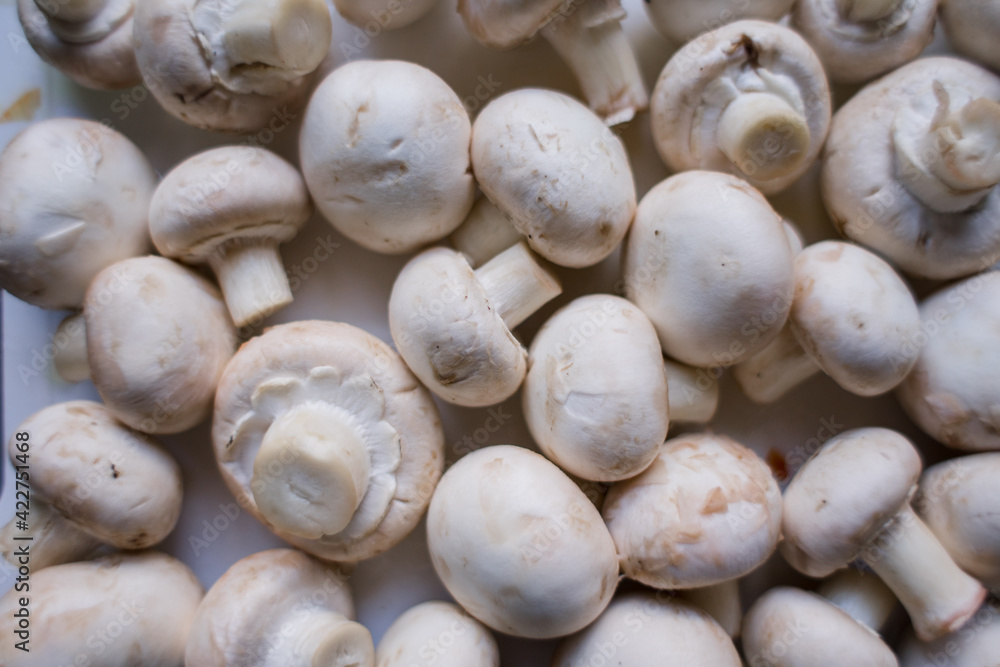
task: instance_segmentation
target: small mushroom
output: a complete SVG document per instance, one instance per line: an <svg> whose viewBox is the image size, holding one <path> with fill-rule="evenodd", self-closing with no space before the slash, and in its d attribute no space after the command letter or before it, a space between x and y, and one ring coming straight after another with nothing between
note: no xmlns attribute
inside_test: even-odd
<svg viewBox="0 0 1000 667"><path fill-rule="evenodd" d="M306 185L296 169L281 157L267 150L246 146L226 146L203 152L189 158L171 170L159 185L152 199L149 222L153 242L162 255L188 263L208 263L217 277L234 323L239 328L259 320L290 303L293 298L278 249L278 244L290 241L313 213Z"/></svg>
<svg viewBox="0 0 1000 667"><path fill-rule="evenodd" d="M59 376L64 380L71 383L81 382L90 378L90 369L87 357L86 328L85 319L82 313L75 313L65 318L59 325L53 337L55 343L54 366Z"/></svg>
<svg viewBox="0 0 1000 667"><path fill-rule="evenodd" d="M663 366L667 380L668 392L669 416L671 423L705 424L711 421L717 410L719 399L719 389L718 378L722 373L717 369L703 369L680 363L670 359L664 359Z"/></svg>
<svg viewBox="0 0 1000 667"><path fill-rule="evenodd" d="M522 383L527 370L527 352L510 331L562 291L557 279L522 242L510 248L474 271L461 253L445 248L432 248L414 257L397 276L389 301L389 323L393 339L400 354L418 378L434 393L448 402L473 407L496 404L510 397Z"/></svg>
<svg viewBox="0 0 1000 667"><path fill-rule="evenodd" d="M840 609L857 622L877 633L882 631L900 602L885 583L876 574L854 567L840 570L824 581L816 591L819 595Z"/></svg>
<svg viewBox="0 0 1000 667"><path fill-rule="evenodd" d="M810 44L822 62L830 80L837 83L860 83L890 71L915 59L933 39L938 0L800 0L795 2L792 14L792 25Z"/></svg>
<svg viewBox="0 0 1000 667"><path fill-rule="evenodd" d="M725 436L705 433L678 436L665 442L653 463L638 476L612 485L605 500L602 513L616 545L625 576L657 588L680 589L705 587L740 577L761 565L774 551L778 541L781 518L781 496L778 486L766 464L749 449Z"/></svg>
<svg viewBox="0 0 1000 667"><path fill-rule="evenodd" d="M829 440L795 475L785 490L781 553L793 567L808 576L825 577L858 558L871 567L903 603L921 639L930 640L957 629L977 611L986 594L984 587L957 567L939 541L909 505L921 468L920 456L912 444L901 434L885 428L864 428L847 431Z"/></svg>
<svg viewBox="0 0 1000 667"><path fill-rule="evenodd" d="M457 605L447 602L431 601L414 606L398 617L386 631L377 647L375 667L500 667L500 659L498 646L490 631Z"/></svg>
<svg viewBox="0 0 1000 667"><path fill-rule="evenodd" d="M86 321L87 355L93 382L108 408L125 424L144 433L170 434L188 430L210 415L216 385L226 364L233 354L236 342L235 330L218 289L202 276L166 258L149 256L124 260L108 267L95 277L87 291L83 312Z"/></svg>
<svg viewBox="0 0 1000 667"><path fill-rule="evenodd" d="M949 57L921 58L870 84L853 96L835 115L823 159L820 183L825 208L843 235L876 251L909 274L936 279L956 278L983 270L1000 256L1000 129L1000 77L972 63Z"/></svg>
<svg viewBox="0 0 1000 667"><path fill-rule="evenodd" d="M713 30L732 22L745 19L757 19L775 22L789 12L796 0L646 0L645 7L653 25L662 36L678 45L687 43L702 33Z"/></svg>
<svg viewBox="0 0 1000 667"><path fill-rule="evenodd" d="M293 549L272 549L243 558L230 567L208 592L195 613L184 656L185 667L267 666L300 667L374 667L374 648L370 632L362 625L353 621L354 607L348 583L342 572Z"/></svg>
<svg viewBox="0 0 1000 667"><path fill-rule="evenodd" d="M683 590L678 593L682 599L705 611L719 624L729 637L735 638L740 635L743 616L742 603L739 588L739 579L731 579L720 583L704 587Z"/></svg>
<svg viewBox="0 0 1000 667"><path fill-rule="evenodd" d="M439 416L430 396L391 348L357 327L335 322L307 321L276 326L243 345L226 368L217 390L212 435L215 454L226 485L248 511L280 537L311 554L329 560L354 562L372 557L401 541L418 523L444 466L444 442Z"/></svg>
<svg viewBox="0 0 1000 667"><path fill-rule="evenodd" d="M633 227L624 247L623 272L626 295L644 311L656 328L664 351L673 358L696 367L729 366L765 347L779 332L791 307L794 284L792 258L780 217L760 193L736 177L716 172L692 171L673 175L650 190L640 202Z"/></svg>
<svg viewBox="0 0 1000 667"><path fill-rule="evenodd" d="M407 253L445 237L463 222L474 202L475 184L470 167L471 120L458 95L438 76L424 67L409 62L360 60L343 65L326 77L313 95L306 110L299 143L303 174L319 210L338 231L365 248L384 253Z"/></svg>
<svg viewBox="0 0 1000 667"><path fill-rule="evenodd" d="M179 518L182 500L182 482L180 470L175 460L150 437L126 427L103 405L89 401L72 401L51 406L32 415L16 429L31 435L30 456L24 458L30 489L30 512L27 531L15 528L14 520L4 527L2 543L3 556L14 563L20 536L31 536L31 565L33 570L81 559L89 555L98 544L109 544L120 549L143 549L159 543L172 531ZM18 467L19 441L12 437L8 447L10 460Z"/></svg>
<svg viewBox="0 0 1000 667"><path fill-rule="evenodd" d="M1000 653L1000 609L995 599L990 599L964 627L952 633L928 642L920 641L911 630L906 631L898 648L899 667L992 667L997 664L997 658Z"/></svg>
<svg viewBox="0 0 1000 667"><path fill-rule="evenodd" d="M1000 272L990 271L966 279L938 291L923 300L919 309L922 327L910 340L909 350L918 355L916 365L895 392L906 413L926 432L949 447L969 451L1000 450L1000 343L996 333L1000 327Z"/></svg>
<svg viewBox="0 0 1000 667"><path fill-rule="evenodd" d="M473 616L495 630L520 637L551 638L576 632L595 620L611 600L619 577L614 545L597 509L571 479L541 455L516 446L498 445L476 450L456 462L443 476L430 503L427 521L428 546L433 566L450 594Z"/></svg>
<svg viewBox="0 0 1000 667"><path fill-rule="evenodd" d="M691 667L697 665L716 667L740 667L742 663L733 643L720 626L705 612L683 601L672 599L663 593L634 592L617 596L596 621L584 630L561 641L551 667L590 667L596 665L626 665L630 667Z"/></svg>
<svg viewBox="0 0 1000 667"><path fill-rule="evenodd" d="M565 94L541 89L520 89L495 98L478 115L472 129L472 163L476 180L484 193L526 239L532 249L556 264L576 268L594 265L610 255L624 237L635 214L636 203L635 184L624 146L620 139L583 105Z"/></svg>
<svg viewBox="0 0 1000 667"><path fill-rule="evenodd" d="M449 240L454 248L465 255L473 268L477 268L504 250L516 244L524 238L507 217L486 196L482 196L477 201L464 221L451 235Z"/></svg>
<svg viewBox="0 0 1000 667"><path fill-rule="evenodd" d="M135 9L135 0L17 0L17 11L27 41L42 59L82 86L97 89L115 89L132 87L142 83L142 78L135 57L133 42L133 17Z"/></svg>
<svg viewBox="0 0 1000 667"><path fill-rule="evenodd" d="M587 480L611 482L634 476L651 464L666 437L668 426L667 380L662 368L660 347L654 327L638 308L623 298L607 295L590 295L576 299L555 313L536 334L529 350L528 369L521 401L528 428L544 455L571 474Z"/></svg>
<svg viewBox="0 0 1000 667"><path fill-rule="evenodd" d="M59 565L30 574L30 592L11 589L0 600L0 614L5 641L0 642L0 663L9 667L31 667L65 665L100 665L104 667L178 667L184 663L184 649L196 610L203 595L203 589L192 571L178 559L156 552L117 554L89 561ZM15 614L23 610L31 615L26 627L18 628L19 620ZM25 640L26 652L15 647L20 640Z"/></svg>
<svg viewBox="0 0 1000 667"><path fill-rule="evenodd" d="M592 110L609 125L625 123L647 107L648 97L635 56L620 25L625 16L620 0L541 0L537 2L524 2L516 0L459 0L458 9L467 28L478 41L491 48L510 49L530 41L540 32L574 73Z"/></svg>
<svg viewBox="0 0 1000 667"><path fill-rule="evenodd" d="M653 135L659 154L672 171L704 169L734 173L767 195L781 191L800 177L818 157L830 124L831 102L828 83L819 59L799 34L780 25L753 20L742 20L723 26L688 43L672 56L660 75L650 103Z"/></svg>
<svg viewBox="0 0 1000 667"><path fill-rule="evenodd" d="M1000 54L996 47L996 37L1000 30L1000 4L993 0L940 0L940 13L944 30L952 47L960 53L996 71L1000 71Z"/></svg>
<svg viewBox="0 0 1000 667"><path fill-rule="evenodd" d="M374 21L378 24L380 30L395 30L410 25L431 11L437 4L438 0L334 0L334 5L338 13L348 21L359 27L366 27Z"/></svg>
<svg viewBox="0 0 1000 667"><path fill-rule="evenodd" d="M332 37L332 21L327 4L322 0L144 0L136 4L134 30L136 58L144 80L151 93L168 113L198 128L240 133L254 132L270 124L271 129L286 127L307 97L315 72L328 53Z"/></svg>
<svg viewBox="0 0 1000 667"><path fill-rule="evenodd" d="M0 286L21 300L48 309L75 309L81 306L86 288L98 272L117 261L146 253L150 245L147 218L150 199L156 186L156 173L139 149L123 135L97 122L75 119L49 119L32 124L13 139L0 156Z"/></svg>

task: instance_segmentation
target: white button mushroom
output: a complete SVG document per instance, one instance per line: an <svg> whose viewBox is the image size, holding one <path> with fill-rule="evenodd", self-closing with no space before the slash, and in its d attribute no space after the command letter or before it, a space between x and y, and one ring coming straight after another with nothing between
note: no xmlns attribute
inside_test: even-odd
<svg viewBox="0 0 1000 667"><path fill-rule="evenodd" d="M700 34L717 28L728 23L744 19L758 19L768 21L776 21L789 12L795 0L646 0L645 7L652 23L661 35L679 45L686 43Z"/></svg>
<svg viewBox="0 0 1000 667"><path fill-rule="evenodd" d="M323 0L146 0L137 3L134 22L135 55L147 87L166 111L189 124L206 129L243 133L256 131L277 117L285 123L305 101L315 71L327 55L332 37L332 21L329 8Z"/></svg>
<svg viewBox="0 0 1000 667"><path fill-rule="evenodd" d="M360 27L364 27L373 21L377 22L381 30L395 30L409 25L421 18L435 7L439 0L334 0L334 5L340 15L348 21Z"/></svg>
<svg viewBox="0 0 1000 667"><path fill-rule="evenodd" d="M779 535L782 502L779 488L766 464L750 450L725 436L712 434L680 435L666 441L651 466L638 476L612 485L605 500L602 512L617 548L622 569L626 576L657 588L682 589L709 586L742 576L760 566L775 550Z"/></svg>
<svg viewBox="0 0 1000 667"><path fill-rule="evenodd" d="M257 321L290 303L293 298L278 249L278 244L290 241L313 212L306 185L296 169L281 157L267 150L246 146L226 146L203 152L189 158L170 171L157 188L151 203L149 222L152 239L158 250L165 256L189 263L208 263L216 274L232 318L238 328Z"/></svg>
<svg viewBox="0 0 1000 667"><path fill-rule="evenodd" d="M251 513L282 538L312 554L329 560L354 561L369 558L395 545L411 531L420 519L443 467L443 435L438 414L431 398L393 350L375 337L351 325L331 322L310 321L279 325L243 345L226 368L217 392L212 438L216 457L227 487Z"/></svg>
<svg viewBox="0 0 1000 667"><path fill-rule="evenodd" d="M31 433L29 532L14 530L14 520L3 529L3 556L13 562L18 544L17 535L32 537L31 562L33 570L83 558L98 544L106 543L121 549L143 549L158 543L172 531L180 515L182 499L182 481L179 467L172 457L149 437L126 427L103 405L88 401L74 401L54 405L37 412L21 423L17 430ZM9 442L9 457L16 462L19 452L15 438ZM40 521L39 511L45 511L49 505L52 510L49 522ZM89 536L91 540L80 540L79 530Z"/></svg>
<svg viewBox="0 0 1000 667"><path fill-rule="evenodd" d="M692 171L678 174L658 184L643 197L625 247L623 274L627 297L639 306L655 325L666 354L687 364L702 367L729 366L765 347L780 331L791 307L794 285L792 258L780 217L760 193L736 177L716 172Z"/></svg>
<svg viewBox="0 0 1000 667"><path fill-rule="evenodd" d="M921 638L932 639L959 628L979 608L987 591L957 567L942 546L908 503L921 470L920 456L904 436L885 428L865 428L848 431L832 438L798 471L785 490L781 551L786 560L799 571L811 577L825 577L857 558L868 564L900 599Z"/></svg>
<svg viewBox="0 0 1000 667"><path fill-rule="evenodd" d="M633 219L636 206L635 186L627 155L621 140L580 103L565 94L542 89L520 89L495 98L481 111L472 128L472 162L476 179L484 193L528 240L529 245L539 254L560 265L577 268L593 265L607 257L620 243Z"/></svg>
<svg viewBox="0 0 1000 667"><path fill-rule="evenodd" d="M907 273L932 278L955 278L985 269L1000 256L1000 130L1000 77L971 63L950 57L919 58L864 88L839 109L833 121L821 172L821 194L830 217L844 235L880 253Z"/></svg>
<svg viewBox="0 0 1000 667"><path fill-rule="evenodd" d="M653 134L660 155L671 170L708 169L733 173L744 178L767 195L778 192L794 182L818 157L830 124L831 104L829 89L821 63L807 43L796 32L775 24L747 19L726 25L694 40L674 54L661 73L650 103Z"/></svg>
<svg viewBox="0 0 1000 667"><path fill-rule="evenodd" d="M620 0L541 0L537 2L524 2L516 0L459 0L458 9L468 30L482 43L491 48L509 49L530 41L538 32L545 37L573 71L591 108L609 125L629 122L638 112L647 109L648 98L635 56L620 25L625 16Z"/></svg>
<svg viewBox="0 0 1000 667"><path fill-rule="evenodd" d="M522 383L527 370L527 352L510 331L562 291L558 280L523 243L518 243L474 271L461 253L445 248L432 248L413 258L397 276L389 301L389 323L393 339L401 355L417 377L433 392L448 402L475 407L496 404L510 397Z"/></svg>
<svg viewBox="0 0 1000 667"><path fill-rule="evenodd" d="M427 522L428 546L434 568L451 595L474 617L496 630L521 637L548 638L574 633L593 621L610 602L618 580L618 567L614 545L597 510L573 481L544 457L518 446L498 445L477 450L459 460L443 476L430 503Z"/></svg>
<svg viewBox="0 0 1000 667"><path fill-rule="evenodd" d="M739 637L743 616L742 600L739 589L739 579L731 579L720 583L704 587L682 590L678 592L680 598L703 610L710 615L731 638Z"/></svg>
<svg viewBox="0 0 1000 667"><path fill-rule="evenodd" d="M0 286L15 296L34 305L54 309L74 309L80 307L87 287L98 271L119 260L146 253L150 245L147 221L149 205L158 178L141 151L122 134L93 121L73 119L52 119L34 123L13 139L0 156Z"/></svg>
<svg viewBox="0 0 1000 667"><path fill-rule="evenodd" d="M64 381L73 383L81 382L90 378L90 370L87 358L86 327L84 318L82 313L74 313L63 320L59 325L53 337L55 348L53 363L57 373Z"/></svg>
<svg viewBox="0 0 1000 667"><path fill-rule="evenodd" d="M233 325L217 288L202 276L165 258L150 256L125 260L110 266L96 276L87 291L84 308L89 366L94 384L107 406L128 426L146 433L177 433L193 427L210 414L216 385L235 348L236 337Z"/></svg>
<svg viewBox="0 0 1000 667"><path fill-rule="evenodd" d="M399 61L360 61L343 65L328 75L313 94L306 111L299 144L303 174L319 210L336 229L363 247L382 253L406 253L445 237L460 225L474 203L475 183L471 173L469 150L472 123L457 94L438 75L416 64Z"/></svg>
<svg viewBox="0 0 1000 667"><path fill-rule="evenodd" d="M704 424L710 422L717 410L719 401L719 385L718 380L722 371L697 368L668 359L664 359L663 366L667 380L668 392L669 416L671 423Z"/></svg>
<svg viewBox="0 0 1000 667"><path fill-rule="evenodd" d="M243 558L230 567L206 594L194 615L184 657L184 667L230 667L235 666L286 667L374 667L374 647L369 630L353 620L354 608L350 588L345 577L337 569L292 549L272 549Z"/></svg>
<svg viewBox="0 0 1000 667"><path fill-rule="evenodd" d="M880 632L899 605L898 599L879 577L874 574L855 567L850 567L839 571L822 582L816 592L821 596L843 611L855 621L876 632Z"/></svg>
<svg viewBox="0 0 1000 667"><path fill-rule="evenodd" d="M454 603L430 601L411 608L398 617L386 631L377 647L375 667L500 667L500 659L498 646L490 631Z"/></svg>
<svg viewBox="0 0 1000 667"><path fill-rule="evenodd" d="M990 599L964 627L950 634L929 642L920 641L911 630L907 631L899 645L898 651L900 667L993 667L997 665L1000 650L1000 608L995 600Z"/></svg>
<svg viewBox="0 0 1000 667"><path fill-rule="evenodd" d="M918 354L916 365L896 391L896 395L909 416L926 432L949 447L971 451L1000 450L1000 341L997 336L1000 325L1000 272L991 271L968 278L938 291L925 299L920 306L921 330L910 339L910 349Z"/></svg>
<svg viewBox="0 0 1000 667"><path fill-rule="evenodd" d="M184 664L184 649L195 612L203 595L203 589L191 570L175 558L155 551L131 555L118 554L91 561L58 565L30 574L30 594L12 589L0 600L0 615L6 640L0 643L0 663L9 667L32 667L66 665L99 665L103 667L178 667ZM25 607L19 601L26 596L30 602L29 653L15 648L16 612Z"/></svg>
<svg viewBox="0 0 1000 667"><path fill-rule="evenodd" d="M995 0L940 0L940 13L945 32L952 47L962 54L995 70L1000 70L1000 52L996 47L997 36L1000 31L1000 4Z"/></svg>
<svg viewBox="0 0 1000 667"><path fill-rule="evenodd" d="M666 377L662 369L660 347L654 327L638 308L622 298L608 295L590 295L576 299L555 313L541 328L531 344L522 400L526 423L541 452L566 471L583 479L606 482L616 481L636 475L652 463L669 427Z"/></svg>

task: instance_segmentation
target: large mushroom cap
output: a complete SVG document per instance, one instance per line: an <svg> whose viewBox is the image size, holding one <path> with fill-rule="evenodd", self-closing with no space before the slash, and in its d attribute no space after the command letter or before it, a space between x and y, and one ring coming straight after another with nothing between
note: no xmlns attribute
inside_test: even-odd
<svg viewBox="0 0 1000 667"><path fill-rule="evenodd" d="M500 667L500 658L497 644L490 631L457 605L447 602L431 601L414 606L398 617L386 631L379 643L376 653L376 667Z"/></svg>
<svg viewBox="0 0 1000 667"><path fill-rule="evenodd" d="M961 629L932 641L919 641L912 629L906 631L898 647L899 667L927 667L931 665L938 667L994 667L1000 654L1000 609L995 598L990 598Z"/></svg>
<svg viewBox="0 0 1000 667"><path fill-rule="evenodd" d="M513 48L532 39L539 30L562 11L571 12L575 10L574 0L458 0L458 10L467 28L481 43L492 48L503 49Z"/></svg>
<svg viewBox="0 0 1000 667"><path fill-rule="evenodd" d="M942 22L950 44L959 52L991 68L995 71L1000 71L1000 53L996 47L996 38L1000 25L1000 4L992 0L941 0L939 4Z"/></svg>

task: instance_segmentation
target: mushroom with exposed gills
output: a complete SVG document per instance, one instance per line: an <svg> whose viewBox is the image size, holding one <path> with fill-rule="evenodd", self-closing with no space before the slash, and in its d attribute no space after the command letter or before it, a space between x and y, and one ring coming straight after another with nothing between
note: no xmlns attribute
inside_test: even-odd
<svg viewBox="0 0 1000 667"><path fill-rule="evenodd" d="M793 8L794 0L741 0L737 2L730 0L646 0L645 7L651 22L658 32L676 45L683 45L701 34L718 28L725 24L744 19L755 19L776 22Z"/></svg>
<svg viewBox="0 0 1000 667"><path fill-rule="evenodd" d="M376 649L375 667L500 667L499 650L496 641L490 631L457 605L449 602L429 601L414 606L395 619L382 637Z"/></svg>
<svg viewBox="0 0 1000 667"><path fill-rule="evenodd" d="M1000 31L1000 4L995 0L940 0L939 5L940 17L950 45L958 52L996 71L1000 71L1000 54L996 47L996 39Z"/></svg>

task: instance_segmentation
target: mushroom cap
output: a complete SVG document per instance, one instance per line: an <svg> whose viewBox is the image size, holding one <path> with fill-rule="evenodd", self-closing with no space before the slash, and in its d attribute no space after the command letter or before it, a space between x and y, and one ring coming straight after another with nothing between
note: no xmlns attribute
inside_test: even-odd
<svg viewBox="0 0 1000 667"><path fill-rule="evenodd" d="M153 242L163 255L192 263L203 262L221 246L257 239L270 239L276 244L291 240L312 214L312 206L305 183L293 165L270 151L249 146L223 146L194 155L171 170L156 189L151 202L149 224Z"/></svg>
<svg viewBox="0 0 1000 667"><path fill-rule="evenodd" d="M927 667L931 665L938 667L992 667L1000 654L1000 611L994 598L989 598L987 602L961 629L929 642L923 642L917 639L912 628L907 629L898 647L899 667Z"/></svg>
<svg viewBox="0 0 1000 667"><path fill-rule="evenodd" d="M14 647L15 641L0 642L0 664L67 665L81 662L80 656L104 667L128 667L139 664L145 667L172 667L183 664L185 643L204 590L191 570L179 560L165 554L150 551L134 554L115 554L94 560L52 566L30 574L30 659ZM11 589L0 600L3 619L13 619L23 593ZM13 637L14 623L5 620L5 632Z"/></svg>
<svg viewBox="0 0 1000 667"><path fill-rule="evenodd" d="M973 451L1000 449L1000 348L997 337L1000 326L1000 271L990 271L966 279L941 290L926 298L920 305L921 332L911 340L919 355L913 370L897 388L896 395L909 416L928 434L951 448Z"/></svg>
<svg viewBox="0 0 1000 667"><path fill-rule="evenodd" d="M940 0L940 12L942 23L950 45L962 54L987 66L996 71L1000 71L1000 55L996 47L996 36L1000 28L1000 4L994 1L972 0Z"/></svg>
<svg viewBox="0 0 1000 667"><path fill-rule="evenodd" d="M559 14L576 10L571 0L458 0L458 11L470 33L479 41L486 46L497 49L510 49L531 40L540 29Z"/></svg>
<svg viewBox="0 0 1000 667"><path fill-rule="evenodd" d="M958 565L992 590L1000 586L1000 489L997 484L1000 474L1000 452L991 452L955 458L933 466L924 471L914 503L922 518Z"/></svg>
<svg viewBox="0 0 1000 667"><path fill-rule="evenodd" d="M504 213L536 252L557 264L577 268L593 265L607 257L623 239L636 212L635 183L623 143L590 109L567 95L554 91L528 88L513 91L491 100L474 121L472 136L472 164L479 186L494 205Z"/></svg>
<svg viewBox="0 0 1000 667"><path fill-rule="evenodd" d="M814 593L783 586L770 589L756 600L744 617L742 632L744 651L751 665L771 665L776 667L897 667L897 661L891 650L876 633L855 621L843 611Z"/></svg>
<svg viewBox="0 0 1000 667"><path fill-rule="evenodd" d="M734 21L746 19L758 19L768 21L776 21L789 12L796 0L741 0L737 2L730 0L702 0L698 2L687 0L646 0L645 7L652 23L661 35L679 45L685 44L700 34Z"/></svg>
<svg viewBox="0 0 1000 667"><path fill-rule="evenodd" d="M593 665L626 665L630 667L740 667L742 663L730 637L707 613L688 603L661 592L633 592L615 597L598 619L584 630L564 640L559 646L551 667L589 667Z"/></svg>
<svg viewBox="0 0 1000 667"><path fill-rule="evenodd" d="M940 103L933 88L936 82L943 86L954 108L978 97L1000 102L1000 77L976 65L953 57L928 57L906 64L862 89L840 108L834 118L826 145L820 179L821 193L828 214L843 235L878 252L907 273L932 278L955 278L985 269L1000 253L1000 187L993 187L979 204L958 212L939 212L924 205L899 178L894 133L896 125L929 128Z"/></svg>
<svg viewBox="0 0 1000 667"><path fill-rule="evenodd" d="M348 21L360 27L365 26L374 20L380 25L382 30L395 30L410 25L432 10L437 4L439 0L334 0L334 5L338 13Z"/></svg>
<svg viewBox="0 0 1000 667"><path fill-rule="evenodd" d="M0 287L26 302L49 309L76 309L82 304L86 288L99 271L116 261L146 253L150 245L147 221L149 205L157 180L155 172L140 150L125 136L97 122L75 119L48 119L32 124L15 137L0 156Z"/></svg>
<svg viewBox="0 0 1000 667"><path fill-rule="evenodd" d="M593 621L609 603L617 584L618 568L614 545L596 508L571 479L541 455L516 446L498 445L477 450L460 459L443 476L431 501L427 521L428 545L435 570L450 594L472 615L495 630L521 637L550 638L574 633Z"/></svg>
<svg viewBox="0 0 1000 667"><path fill-rule="evenodd" d="M210 414L216 385L235 348L236 337L233 325L218 289L199 274L163 257L147 256L128 259L111 265L96 276L88 288L83 308L86 321L88 359L94 384L109 409L128 426L146 433L178 433L194 426Z"/></svg>
<svg viewBox="0 0 1000 667"><path fill-rule="evenodd" d="M527 353L492 306L483 288L463 255L451 249L436 246L421 253L408 262L397 277L389 301L389 323L393 339L400 354L421 382L447 401L466 406L490 405L503 401L515 392L525 377L527 366Z"/></svg>
<svg viewBox="0 0 1000 667"><path fill-rule="evenodd" d="M158 543L172 531L179 517L182 503L182 480L179 466L171 456L150 437L125 427L105 405L90 401L71 401L50 406L30 416L17 430L31 433L31 482L33 494L45 500L78 527L102 541L123 549L142 549ZM19 453L13 437L8 445L12 462Z"/></svg>
<svg viewBox="0 0 1000 667"><path fill-rule="evenodd" d="M438 412L428 392L417 381L398 355L388 345L357 327L337 322L305 321L274 326L243 345L228 365L217 389L212 434L215 453L225 484L247 510L279 536L308 553L333 561L358 561L377 555L398 543L414 528L424 511L443 468L444 438ZM371 459L372 480L351 522L342 532L313 539L293 535L274 526L259 510L250 484L254 475L254 461L268 428L279 418L300 406L319 403L337 412L366 443Z"/></svg>
<svg viewBox="0 0 1000 667"><path fill-rule="evenodd" d="M847 431L830 439L794 476L784 492L781 553L792 566L810 577L824 577L845 566L874 538L878 535L910 499L922 468L920 456L910 441L897 432L883 428L861 428Z"/></svg>
<svg viewBox="0 0 1000 667"><path fill-rule="evenodd" d="M737 177L715 172L692 171L677 174L656 185L642 198L624 250L623 273L627 296L643 310L657 329L664 351L670 356L696 367L728 366L761 350L781 331L791 306L794 287L792 255L780 217L759 192Z"/></svg>
<svg viewBox="0 0 1000 667"><path fill-rule="evenodd" d="M319 561L293 549L271 549L242 558L230 567L208 591L194 616L184 658L188 667L271 664L268 659L275 660L271 653L286 649L281 639L288 636L284 628L292 624L300 624L315 613L330 612L354 619L354 605L348 579L333 565Z"/></svg>
<svg viewBox="0 0 1000 667"><path fill-rule="evenodd" d="M805 248L794 260L796 289L789 322L796 339L813 360L842 387L863 397L886 393L900 383L917 361L917 353L909 348L921 329L921 321L915 300L907 285L886 262L870 251L852 244L838 241L824 241Z"/></svg>
<svg viewBox="0 0 1000 667"><path fill-rule="evenodd" d="M500 667L500 659L498 646L490 631L457 605L448 602L430 601L412 607L397 618L382 636L376 651L376 667Z"/></svg>
<svg viewBox="0 0 1000 667"><path fill-rule="evenodd" d="M431 70L409 62L357 60L339 67L324 79L309 102L300 137L300 150L303 173L319 210L335 228L359 245L382 253L406 253L445 237L462 223L474 203L475 185L470 166L471 121L457 94Z"/></svg>
<svg viewBox="0 0 1000 667"><path fill-rule="evenodd" d="M536 334L529 352L529 368L521 397L527 424L542 453L573 475L589 480L615 481L636 475L652 462L669 429L667 382L662 366L662 355L655 329L639 308L622 298L608 295L581 296L555 313Z"/></svg>
<svg viewBox="0 0 1000 667"><path fill-rule="evenodd" d="M695 588L712 585L744 575L759 566L774 552L779 536L782 505L780 490L768 467L754 452L725 436L705 433L679 436L666 441L652 464L638 476L612 485L606 497L602 512L618 550L620 564L625 576L657 588Z"/></svg>
<svg viewBox="0 0 1000 667"><path fill-rule="evenodd" d="M754 20L742 20L721 27L692 40L673 55L661 73L653 93L650 110L653 135L659 154L671 170L707 169L735 174L744 178L765 194L777 193L798 179L818 157L830 125L831 101L828 84L820 61L805 40L792 30L777 24ZM739 93L773 91L805 118L809 134L809 149L794 172L766 179L755 178L756 164L751 157L742 165L736 165L721 151L717 139L717 124L724 109Z"/></svg>

